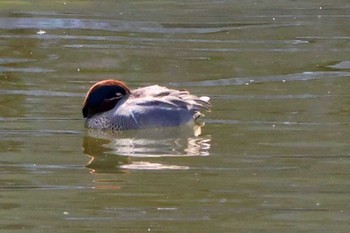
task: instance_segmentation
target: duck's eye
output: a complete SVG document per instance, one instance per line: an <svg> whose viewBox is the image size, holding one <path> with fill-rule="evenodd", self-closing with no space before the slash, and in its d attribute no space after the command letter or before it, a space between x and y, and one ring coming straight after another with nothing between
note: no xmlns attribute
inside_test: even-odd
<svg viewBox="0 0 350 233"><path fill-rule="evenodd" d="M115 97L119 98L123 97L123 94L119 92L117 92L116 94L115 92Z"/></svg>

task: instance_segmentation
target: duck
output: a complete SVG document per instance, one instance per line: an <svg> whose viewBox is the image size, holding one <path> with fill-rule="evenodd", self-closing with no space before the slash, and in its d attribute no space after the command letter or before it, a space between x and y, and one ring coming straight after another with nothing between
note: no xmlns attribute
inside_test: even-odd
<svg viewBox="0 0 350 233"><path fill-rule="evenodd" d="M132 90L123 82L119 80L109 79L96 82L87 92L82 108L82 114L85 119L85 127L90 129L131 130L150 128L171 127L175 127L197 123L198 119L204 116L201 112L203 110L210 112L211 110L210 97L204 96L199 97L191 94L186 90L178 90L156 85L142 87Z"/></svg>

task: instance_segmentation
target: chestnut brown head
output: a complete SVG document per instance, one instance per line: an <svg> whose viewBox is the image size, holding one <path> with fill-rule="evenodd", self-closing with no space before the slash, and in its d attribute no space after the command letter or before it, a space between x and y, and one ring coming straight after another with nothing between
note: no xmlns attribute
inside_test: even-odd
<svg viewBox="0 0 350 233"><path fill-rule="evenodd" d="M122 82L118 80L104 80L98 82L91 87L88 91L83 104L82 113L83 117L86 118L90 117L95 114L107 111L115 107L116 104L125 96L131 93L128 87Z"/></svg>

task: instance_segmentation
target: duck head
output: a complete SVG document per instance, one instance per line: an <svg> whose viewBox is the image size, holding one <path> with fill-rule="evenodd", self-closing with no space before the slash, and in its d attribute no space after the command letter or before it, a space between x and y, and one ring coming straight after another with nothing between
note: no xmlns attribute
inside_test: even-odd
<svg viewBox="0 0 350 233"><path fill-rule="evenodd" d="M95 114L107 111L115 107L116 104L125 96L131 93L129 89L123 82L116 80L104 80L98 82L91 87L87 93L84 101L82 110L82 114L84 118L90 117Z"/></svg>

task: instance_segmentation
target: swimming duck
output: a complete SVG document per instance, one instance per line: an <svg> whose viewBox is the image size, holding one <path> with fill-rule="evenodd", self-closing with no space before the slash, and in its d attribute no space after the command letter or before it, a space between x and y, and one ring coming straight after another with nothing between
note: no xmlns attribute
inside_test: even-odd
<svg viewBox="0 0 350 233"><path fill-rule="evenodd" d="M177 90L155 85L143 87L134 90L130 90L123 81L115 80L104 80L96 83L88 91L83 104L82 113L83 117L86 118L85 126L88 128L99 129L124 130L150 128L178 126L196 122L199 117L204 116L199 110L205 110L210 111L211 106L209 102L210 98L205 96L199 97L192 95L187 90Z"/></svg>

